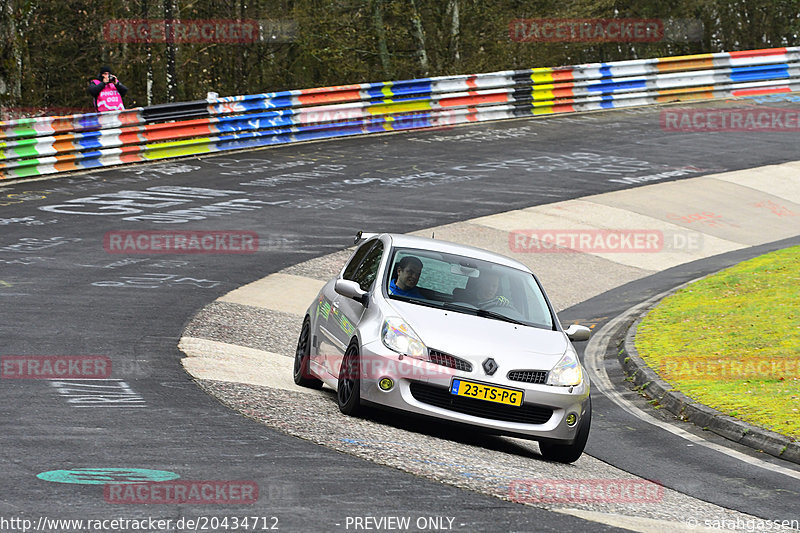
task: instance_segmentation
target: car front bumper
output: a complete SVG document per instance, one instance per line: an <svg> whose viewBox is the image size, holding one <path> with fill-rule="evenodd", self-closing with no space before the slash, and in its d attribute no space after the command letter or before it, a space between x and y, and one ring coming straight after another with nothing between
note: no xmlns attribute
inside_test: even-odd
<svg viewBox="0 0 800 533"><path fill-rule="evenodd" d="M537 440L573 442L589 404L589 385L586 379L578 386L565 387L531 384L507 380L504 376L508 369L500 369L495 376L487 376L479 366L471 372L460 371L406 356L401 358L378 341L363 346L361 357L361 399L372 404L424 416L478 427L491 432L514 435ZM465 407L462 398L448 394L453 378L524 391L523 407L506 406L483 400L469 400L477 409ZM520 422L516 410L536 413L535 423ZM394 386L384 391L379 384L383 378L391 379ZM565 421L571 412L578 416L572 427ZM552 411L549 417L545 416L548 410Z"/></svg>

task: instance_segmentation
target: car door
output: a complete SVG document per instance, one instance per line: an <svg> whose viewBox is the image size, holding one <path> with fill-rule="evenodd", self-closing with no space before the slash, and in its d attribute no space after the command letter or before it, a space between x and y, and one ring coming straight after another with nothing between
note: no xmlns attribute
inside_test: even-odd
<svg viewBox="0 0 800 533"><path fill-rule="evenodd" d="M317 303L316 318L316 337L314 341L317 348L316 353L312 353L311 364L315 366L315 370L321 370L337 378L341 358L350 340L342 341L343 336L336 332L342 328L343 321L339 309L341 296L335 293L332 282L327 284L321 294ZM375 241L367 241L361 245L351 257L343 271L342 278L347 279L353 279L355 273L367 254L375 245ZM344 346L340 345L345 342Z"/></svg>
<svg viewBox="0 0 800 533"><path fill-rule="evenodd" d="M335 335L338 342L334 343L338 350L336 355L337 359L331 363L336 370L337 378L341 359L355 334L356 329L366 309L362 304L350 298L336 294L329 317L330 332ZM343 275L343 279L354 281L358 283L362 290L369 292L373 290L384 250L384 245L380 240L376 240L360 262L352 269L346 269Z"/></svg>

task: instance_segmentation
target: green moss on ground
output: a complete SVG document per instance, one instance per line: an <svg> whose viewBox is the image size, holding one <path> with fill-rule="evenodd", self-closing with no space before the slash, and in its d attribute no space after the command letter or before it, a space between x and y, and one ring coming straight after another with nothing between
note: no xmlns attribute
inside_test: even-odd
<svg viewBox="0 0 800 533"><path fill-rule="evenodd" d="M704 404L753 424L800 440L800 245L754 258L690 285L667 298L644 318L637 331L636 346L643 359L676 389Z"/></svg>

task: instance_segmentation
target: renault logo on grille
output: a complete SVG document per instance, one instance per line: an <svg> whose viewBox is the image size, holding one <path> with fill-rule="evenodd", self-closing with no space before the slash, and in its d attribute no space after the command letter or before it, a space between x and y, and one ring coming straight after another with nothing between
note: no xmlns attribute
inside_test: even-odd
<svg viewBox="0 0 800 533"><path fill-rule="evenodd" d="M482 366L487 375L493 375L499 367L493 358L489 358L483 362Z"/></svg>

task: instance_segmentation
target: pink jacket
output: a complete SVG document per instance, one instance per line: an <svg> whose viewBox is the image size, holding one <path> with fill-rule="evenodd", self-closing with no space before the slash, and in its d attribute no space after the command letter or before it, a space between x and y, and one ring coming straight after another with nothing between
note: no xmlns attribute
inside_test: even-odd
<svg viewBox="0 0 800 533"><path fill-rule="evenodd" d="M95 98L96 106L98 112L113 111L126 109L122 101L122 96L114 83L107 83ZM98 85L103 83L95 78L91 83Z"/></svg>

